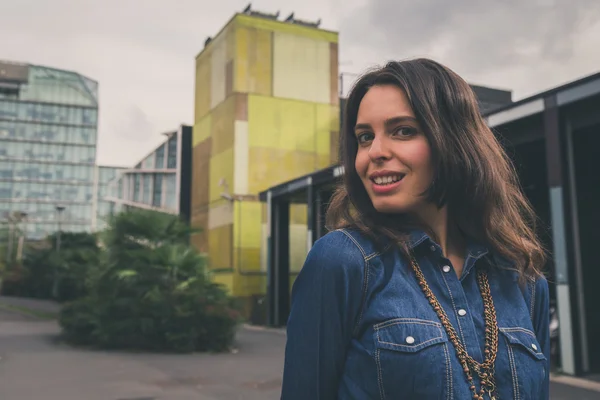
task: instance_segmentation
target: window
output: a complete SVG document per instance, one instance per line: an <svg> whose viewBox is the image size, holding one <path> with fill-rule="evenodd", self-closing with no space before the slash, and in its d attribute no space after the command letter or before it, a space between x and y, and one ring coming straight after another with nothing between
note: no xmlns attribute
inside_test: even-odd
<svg viewBox="0 0 600 400"><path fill-rule="evenodd" d="M177 204L178 200L176 192L176 174L171 173L166 175L165 189L166 193L166 197L165 208L175 211L177 208Z"/></svg>
<svg viewBox="0 0 600 400"><path fill-rule="evenodd" d="M169 139L167 144L168 146L168 151L167 168L169 169L173 169L177 168L177 138L178 137L174 136Z"/></svg>
<svg viewBox="0 0 600 400"><path fill-rule="evenodd" d="M161 173L157 173L153 174L153 189L152 206L159 207L161 207L162 199L162 192L163 174Z"/></svg>
<svg viewBox="0 0 600 400"><path fill-rule="evenodd" d="M139 173L136 173L134 176L133 201L137 202L140 201L140 195L141 177Z"/></svg>
<svg viewBox="0 0 600 400"><path fill-rule="evenodd" d="M143 198L142 202L145 204L149 205L151 204L152 190L152 175L148 173L146 173L145 175L144 173L143 188Z"/></svg>
<svg viewBox="0 0 600 400"><path fill-rule="evenodd" d="M163 169L164 167L165 145L163 144L156 150L155 155L156 159L155 160L156 169Z"/></svg>

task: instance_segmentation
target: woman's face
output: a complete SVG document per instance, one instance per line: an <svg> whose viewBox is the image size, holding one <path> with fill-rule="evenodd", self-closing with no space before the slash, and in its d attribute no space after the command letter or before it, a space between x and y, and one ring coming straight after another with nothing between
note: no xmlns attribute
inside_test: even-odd
<svg viewBox="0 0 600 400"><path fill-rule="evenodd" d="M432 164L430 146L419 126L405 93L394 85L379 85L370 88L363 98L359 106L355 133L358 143L358 149L355 161L355 167L376 210L385 213L402 213L419 214L426 207L426 199L422 195L429 187L432 181L434 172Z"/></svg>

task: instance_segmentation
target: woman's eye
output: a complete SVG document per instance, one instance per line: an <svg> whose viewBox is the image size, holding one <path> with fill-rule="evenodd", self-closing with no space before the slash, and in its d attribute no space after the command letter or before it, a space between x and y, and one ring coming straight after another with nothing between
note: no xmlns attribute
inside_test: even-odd
<svg viewBox="0 0 600 400"><path fill-rule="evenodd" d="M414 136L417 132L416 128L410 127L399 127L394 131L394 135L398 136L407 137Z"/></svg>
<svg viewBox="0 0 600 400"><path fill-rule="evenodd" d="M362 133L356 136L359 143L364 143L369 141L372 140L372 136L374 136L370 133Z"/></svg>

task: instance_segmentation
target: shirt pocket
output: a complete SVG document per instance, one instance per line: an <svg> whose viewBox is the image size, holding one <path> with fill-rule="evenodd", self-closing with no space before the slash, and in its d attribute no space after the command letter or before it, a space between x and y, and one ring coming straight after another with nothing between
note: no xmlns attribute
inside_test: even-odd
<svg viewBox="0 0 600 400"><path fill-rule="evenodd" d="M445 399L450 397L451 373L450 355L447 336L442 326L439 322L411 318L396 318L374 325L375 359L377 366L380 399L428 398Z"/></svg>
<svg viewBox="0 0 600 400"><path fill-rule="evenodd" d="M539 398L543 383L546 375L547 361L542 348L534 333L528 329L515 327L513 328L499 328L500 335L504 338L506 344L508 365L506 369L510 371L510 377L507 377L506 382L512 382L512 397L517 400L524 399L535 399Z"/></svg>

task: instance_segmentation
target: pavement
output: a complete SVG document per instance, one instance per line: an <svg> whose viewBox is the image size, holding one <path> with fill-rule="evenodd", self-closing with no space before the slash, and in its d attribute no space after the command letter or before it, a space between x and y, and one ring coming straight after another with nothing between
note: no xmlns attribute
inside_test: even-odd
<svg viewBox="0 0 600 400"><path fill-rule="evenodd" d="M246 327L241 328L237 337L236 350L228 353L179 355L96 351L71 347L57 340L59 328L55 320L42 320L0 307L0 399L5 400L262 400L279 400L285 338L283 331ZM600 400L600 390L586 390L563 383L551 382L551 400ZM13 299L12 305L23 305ZM0 306L6 300L0 297Z"/></svg>

